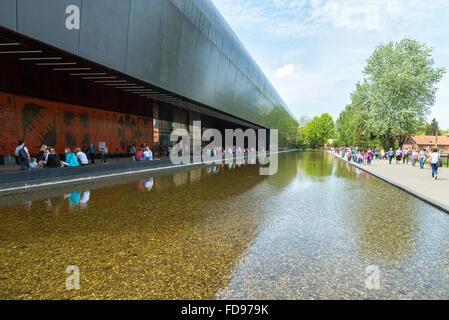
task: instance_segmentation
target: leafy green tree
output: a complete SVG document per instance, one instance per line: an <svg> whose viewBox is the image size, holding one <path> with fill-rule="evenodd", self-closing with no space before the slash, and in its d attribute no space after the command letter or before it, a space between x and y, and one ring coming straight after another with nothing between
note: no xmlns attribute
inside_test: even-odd
<svg viewBox="0 0 449 320"><path fill-rule="evenodd" d="M304 129L311 120L308 116L303 116L298 119L298 126L297 135L296 144L298 148L304 147L305 143L305 134Z"/></svg>
<svg viewBox="0 0 449 320"><path fill-rule="evenodd" d="M426 125L425 131L425 135L432 136L437 136L441 135L440 129L439 126L438 121L434 118L430 124Z"/></svg>
<svg viewBox="0 0 449 320"><path fill-rule="evenodd" d="M356 145L362 147L366 147L380 141L383 147L387 148L395 145L395 141L401 145L405 142L408 136L424 128L425 120L435 99L437 89L436 85L441 79L445 72L445 68L435 68L431 54L432 50L419 41L404 38L401 42L390 42L385 45L379 45L370 56L364 69L362 82L357 83L354 91L351 95L351 102L340 115L337 124L338 136L341 142L347 145Z"/></svg>
<svg viewBox="0 0 449 320"><path fill-rule="evenodd" d="M399 42L391 42L377 47L369 59L363 72L364 76L364 85L368 91L363 103L368 116L368 129L376 136L384 138L387 147L392 145L392 141L395 137L401 146L409 135L413 134L425 121L431 107L434 103L437 89L435 85L439 82L445 72L445 68L434 68L434 62L431 56L432 50L419 41L408 39L404 39Z"/></svg>
<svg viewBox="0 0 449 320"><path fill-rule="evenodd" d="M335 126L334 122L332 118L329 114L325 113L318 117L314 117L307 125L304 129L305 139L306 143L313 147L319 147L323 146L329 139L335 136Z"/></svg>

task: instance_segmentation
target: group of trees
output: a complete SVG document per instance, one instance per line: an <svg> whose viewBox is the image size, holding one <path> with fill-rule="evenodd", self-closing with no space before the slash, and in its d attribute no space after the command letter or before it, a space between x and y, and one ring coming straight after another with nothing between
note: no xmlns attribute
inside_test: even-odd
<svg viewBox="0 0 449 320"><path fill-rule="evenodd" d="M430 108L434 103L437 89L436 85L441 79L445 72L445 68L435 68L431 54L432 50L419 41L404 38L401 42L391 42L377 47L369 58L363 72L363 80L357 83L355 89L351 95L351 102L340 114L336 124L338 135L338 141L340 145L365 147L376 146L387 148L403 144L409 136L423 130L434 133L440 129L435 130L436 121L426 127L426 118L429 114Z"/></svg>
<svg viewBox="0 0 449 320"><path fill-rule="evenodd" d="M308 119L307 117L303 117L298 120L299 124L297 134L297 146L299 147L308 146L314 148L320 147L326 144L329 139L335 137L335 125L332 117L329 114L325 113L320 116L321 117L316 116L312 119Z"/></svg>
<svg viewBox="0 0 449 320"><path fill-rule="evenodd" d="M434 118L430 123L426 125L424 131L416 133L420 135L434 136L438 136L445 135L449 134L449 129L445 131L440 128L438 121Z"/></svg>

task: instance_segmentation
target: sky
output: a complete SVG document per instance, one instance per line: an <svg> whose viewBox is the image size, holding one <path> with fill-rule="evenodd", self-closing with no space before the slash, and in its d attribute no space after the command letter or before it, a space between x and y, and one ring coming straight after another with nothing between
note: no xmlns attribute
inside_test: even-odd
<svg viewBox="0 0 449 320"><path fill-rule="evenodd" d="M312 117L327 112L336 120L339 114L350 101L350 93L354 90L356 82L362 80L362 73L366 60L378 45L400 40L406 37L418 40L433 48L433 56L436 67L445 67L447 72L439 84L435 105L431 109L429 120L435 117L443 130L449 129L449 0L211 0L222 14L291 110L297 117L306 116Z"/></svg>

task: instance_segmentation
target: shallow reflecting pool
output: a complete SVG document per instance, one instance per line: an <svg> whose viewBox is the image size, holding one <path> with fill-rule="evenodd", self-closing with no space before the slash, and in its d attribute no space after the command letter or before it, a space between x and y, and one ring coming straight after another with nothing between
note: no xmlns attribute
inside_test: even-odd
<svg viewBox="0 0 449 320"><path fill-rule="evenodd" d="M0 298L27 299L35 298L60 299L324 299L372 299L376 298L423 299L449 299L449 215L442 212L387 184L324 153L316 152L279 154L279 170L275 176L260 176L258 165L218 165L177 172L173 175L132 177L125 181L108 181L109 187L96 183L53 191L40 191L14 198L3 198L0 202ZM65 268L74 264L80 269L80 290L67 290L65 285L68 275ZM379 290L366 288L368 265L379 269Z"/></svg>

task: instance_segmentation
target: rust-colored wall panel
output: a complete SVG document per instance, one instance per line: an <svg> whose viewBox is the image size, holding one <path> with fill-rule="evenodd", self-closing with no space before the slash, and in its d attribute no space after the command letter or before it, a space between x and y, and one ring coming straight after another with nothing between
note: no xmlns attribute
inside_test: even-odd
<svg viewBox="0 0 449 320"><path fill-rule="evenodd" d="M127 153L129 148L133 144L147 143L153 148L153 123L151 118L96 109L70 104L52 102L46 100L0 93L0 127L5 128L0 134L0 154L12 154L19 139L25 139L27 146L32 154L37 154L42 144L54 146L58 153L63 153L65 146L73 149L78 146L93 143L98 151L98 142L105 142L108 147L110 153Z"/></svg>
<svg viewBox="0 0 449 320"><path fill-rule="evenodd" d="M0 143L0 154L13 154L18 141L18 121L15 108L14 95L6 94L0 94Z"/></svg>
<svg viewBox="0 0 449 320"><path fill-rule="evenodd" d="M48 101L25 97L15 96L15 102L16 112L19 121L18 132L18 139L23 138L26 142L26 144L30 151L38 151L41 145L45 143L50 146L54 146L58 150L62 148L62 145L58 145L57 127L59 117L58 104L54 102Z"/></svg>

